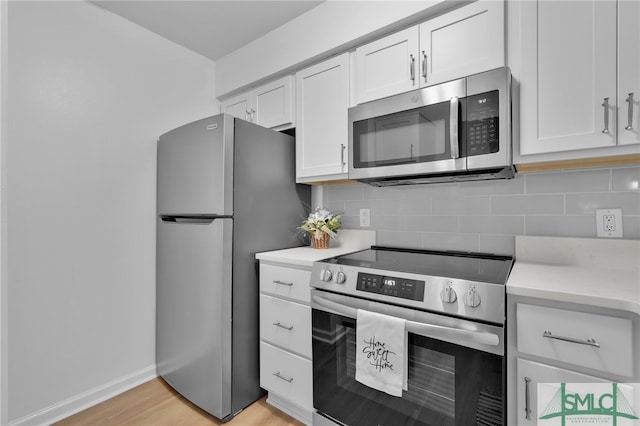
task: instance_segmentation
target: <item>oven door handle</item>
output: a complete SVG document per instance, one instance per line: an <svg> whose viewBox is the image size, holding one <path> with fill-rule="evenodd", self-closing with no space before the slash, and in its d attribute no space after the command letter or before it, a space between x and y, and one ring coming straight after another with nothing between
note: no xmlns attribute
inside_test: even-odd
<svg viewBox="0 0 640 426"><path fill-rule="evenodd" d="M463 339L468 342L491 346L497 346L501 343L499 336L493 333L469 330L406 320L405 325L406 331L415 334L427 337L439 339ZM313 303L327 309L349 318L356 319L358 308L335 302L314 294L311 297Z"/></svg>

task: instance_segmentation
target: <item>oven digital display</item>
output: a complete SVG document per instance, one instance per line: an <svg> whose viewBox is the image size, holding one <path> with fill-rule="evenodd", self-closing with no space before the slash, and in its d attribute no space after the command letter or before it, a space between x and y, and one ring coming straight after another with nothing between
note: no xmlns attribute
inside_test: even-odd
<svg viewBox="0 0 640 426"><path fill-rule="evenodd" d="M356 289L361 291L412 300L423 301L424 297L425 282L424 281L372 274L359 272Z"/></svg>

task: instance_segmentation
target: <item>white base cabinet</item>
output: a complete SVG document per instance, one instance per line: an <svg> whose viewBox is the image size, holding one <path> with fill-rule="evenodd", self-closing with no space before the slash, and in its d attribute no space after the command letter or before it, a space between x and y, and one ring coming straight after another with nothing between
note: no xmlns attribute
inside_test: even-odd
<svg viewBox="0 0 640 426"><path fill-rule="evenodd" d="M606 383L606 380L592 376L578 373L574 371L523 359L517 359L517 426L537 425L544 407L539 410L540 405L538 399L539 394L545 391L540 386L562 383Z"/></svg>
<svg viewBox="0 0 640 426"><path fill-rule="evenodd" d="M313 407L312 393L313 385L312 353L311 342L310 268L298 265L272 264L261 260L260 270L260 385L269 392L268 402L305 424L310 424Z"/></svg>
<svg viewBox="0 0 640 426"><path fill-rule="evenodd" d="M596 383L616 383L631 398L635 399L632 404L640 403L640 387L633 384L640 382L640 315L629 312L528 297L507 295L507 322L508 326L507 349L507 392L511 397L508 401L508 423L520 426L533 426L539 424L538 420L559 401L551 400L560 383L566 383L566 391L588 393L589 387L571 384ZM544 420L541 424L550 424Z"/></svg>

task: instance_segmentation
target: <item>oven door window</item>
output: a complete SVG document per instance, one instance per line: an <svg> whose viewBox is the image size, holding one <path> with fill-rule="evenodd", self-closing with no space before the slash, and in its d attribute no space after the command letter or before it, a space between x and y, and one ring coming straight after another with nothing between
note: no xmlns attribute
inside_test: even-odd
<svg viewBox="0 0 640 426"><path fill-rule="evenodd" d="M503 357L477 350L409 333L408 338L408 390L404 391L401 399L363 385L355 380L356 337L355 332L356 320L314 309L312 313L313 329L314 408L319 411L345 424L352 426L400 426L404 425L429 426L504 425L503 399L504 395Z"/></svg>
<svg viewBox="0 0 640 426"><path fill-rule="evenodd" d="M354 122L353 126L354 156L354 168L366 168L426 162L451 159L450 132L451 109L450 102L443 102L410 110Z"/></svg>

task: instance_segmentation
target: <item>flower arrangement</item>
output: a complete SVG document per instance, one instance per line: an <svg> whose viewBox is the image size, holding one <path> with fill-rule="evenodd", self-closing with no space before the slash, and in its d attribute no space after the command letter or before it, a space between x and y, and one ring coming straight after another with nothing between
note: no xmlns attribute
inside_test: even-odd
<svg viewBox="0 0 640 426"><path fill-rule="evenodd" d="M337 235L336 231L341 227L340 215L325 209L317 208L314 212L310 213L306 220L305 219L300 227L300 229L311 234L312 239L312 243L315 248L328 248L328 242L329 238L334 239Z"/></svg>

